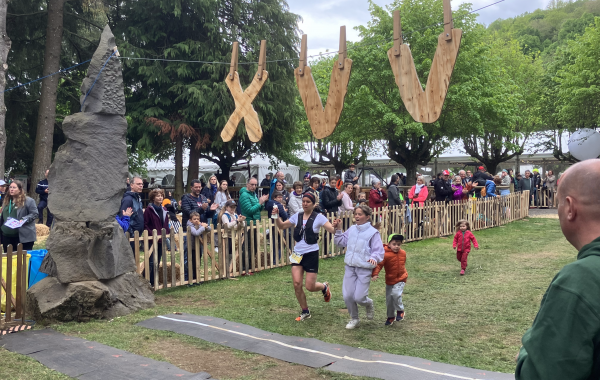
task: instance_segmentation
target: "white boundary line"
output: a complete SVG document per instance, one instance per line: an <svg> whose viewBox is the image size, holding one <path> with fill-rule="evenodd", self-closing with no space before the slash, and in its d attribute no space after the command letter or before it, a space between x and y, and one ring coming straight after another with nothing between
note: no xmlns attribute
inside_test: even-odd
<svg viewBox="0 0 600 380"><path fill-rule="evenodd" d="M275 340L262 338L232 330L227 329L198 322L182 319L171 318L164 316L158 316L158 318L184 323L195 324L200 326L207 327L238 335L247 337L258 340L269 342L293 349L327 356L338 359L342 359L362 363L371 363L386 364L404 367L423 372L465 380L485 380L481 379L450 374L426 369L406 364L379 360L363 360L345 356L341 356L306 348L296 346Z"/></svg>

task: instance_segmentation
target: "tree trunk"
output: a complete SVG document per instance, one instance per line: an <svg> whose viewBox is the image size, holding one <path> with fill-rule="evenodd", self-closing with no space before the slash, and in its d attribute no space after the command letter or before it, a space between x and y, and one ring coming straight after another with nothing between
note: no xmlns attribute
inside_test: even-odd
<svg viewBox="0 0 600 380"><path fill-rule="evenodd" d="M8 68L7 62L7 58L11 45L11 41L6 32L6 21L8 0L0 0L0 35L1 33L0 42L0 179L3 179L5 174L5 155L7 140L5 124L6 107L4 101L4 92L6 85L6 79L5 75Z"/></svg>
<svg viewBox="0 0 600 380"><path fill-rule="evenodd" d="M405 166L407 172L406 177L406 185L408 186L412 186L416 184L417 165L418 164L415 163L411 164L402 165Z"/></svg>
<svg viewBox="0 0 600 380"><path fill-rule="evenodd" d="M197 140L196 136L192 136L190 143L190 150L189 159L187 180L186 187L186 193L191 191L190 185L192 180L199 178L199 159L200 154L199 150L195 148Z"/></svg>
<svg viewBox="0 0 600 380"><path fill-rule="evenodd" d="M56 114L57 92L58 83L60 75L54 75L43 79L42 84L38 117L33 167L31 177L31 185L30 196L37 200L37 195L35 192L36 183L44 178L45 172L51 164L55 118ZM63 30L63 12L65 0L47 0L48 16L46 34L46 41L44 57L43 76L59 71Z"/></svg>
<svg viewBox="0 0 600 380"><path fill-rule="evenodd" d="M175 161L175 187L174 196L176 200L180 200L184 193L183 182L183 135L178 134L176 138Z"/></svg>
<svg viewBox="0 0 600 380"><path fill-rule="evenodd" d="M218 164L221 171L221 177L224 179L229 180L230 176L231 168L232 164L228 161L220 161L219 164Z"/></svg>
<svg viewBox="0 0 600 380"><path fill-rule="evenodd" d="M490 173L493 177L496 173L497 168L500 163L501 162L491 161L487 161L489 162L484 162L484 164L488 173Z"/></svg>

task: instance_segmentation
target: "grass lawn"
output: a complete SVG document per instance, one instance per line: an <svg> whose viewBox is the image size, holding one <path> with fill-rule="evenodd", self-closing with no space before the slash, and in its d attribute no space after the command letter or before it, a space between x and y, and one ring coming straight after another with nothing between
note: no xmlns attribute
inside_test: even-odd
<svg viewBox="0 0 600 380"><path fill-rule="evenodd" d="M332 284L333 296L331 303L323 303L321 293L309 294L308 299L313 317L302 323L293 321L300 310L293 293L289 267L270 270L236 280L222 280L191 288L184 287L161 291L156 294L157 307L111 321L97 321L83 324L71 323L52 326L59 331L96 341L159 360L166 360L191 372L206 371L221 379L359 379L355 377L293 365L280 361L234 350L175 333L155 331L133 326L137 322L157 315L180 312L214 316L251 325L265 330L283 334L316 338L325 341L494 371L514 373L514 358L520 346L520 339L535 317L542 296L551 280L558 270L576 258L576 252L563 237L557 219L530 219L475 233L481 248L471 253L466 277L459 276L460 266L452 249L451 237L406 244L408 279L403 299L406 307L406 320L385 328L385 283L382 275L379 281L372 283L370 296L375 300L375 321L363 321L357 330L348 331L344 328L349 318L341 294L341 288L344 269L343 257L321 260L319 278ZM68 378L45 371L39 364L0 349L0 379L61 379ZM2 374L8 361L8 377ZM16 369L18 363L23 370Z"/></svg>

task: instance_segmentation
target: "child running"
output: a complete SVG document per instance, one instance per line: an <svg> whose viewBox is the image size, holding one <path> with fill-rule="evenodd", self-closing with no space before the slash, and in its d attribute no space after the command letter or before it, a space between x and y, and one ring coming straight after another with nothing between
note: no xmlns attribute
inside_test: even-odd
<svg viewBox="0 0 600 380"><path fill-rule="evenodd" d="M384 245L385 253L384 260L377 265L372 274L372 281L378 280L378 275L382 268L385 268L386 295L387 317L385 324L387 326L393 325L394 321L399 321L403 320L405 315L404 306L402 300L402 294L407 278L407 274L405 266L406 260L406 253L401 247L404 237L399 234L391 234L388 239L388 244Z"/></svg>
<svg viewBox="0 0 600 380"><path fill-rule="evenodd" d="M334 221L335 234L334 243L338 246L347 248L345 256L345 272L343 282L343 297L351 318L350 322L346 325L346 329L355 329L359 324L358 305L365 306L367 319L372 320L374 316L373 300L368 297L370 283L373 269L384 257L384 250L380 235L376 228L371 225L370 220L372 209L365 205L358 205L354 210L355 225L351 226L345 233L341 232L342 222L339 218Z"/></svg>
<svg viewBox="0 0 600 380"><path fill-rule="evenodd" d="M471 249L471 242L472 240L476 250L480 249L479 248L478 243L476 239L470 230L470 223L466 220L460 220L457 222L456 229L457 231L454 237L453 244L453 248L456 249L457 260L461 262L461 267L460 276L464 275L467 267L467 261L468 255Z"/></svg>

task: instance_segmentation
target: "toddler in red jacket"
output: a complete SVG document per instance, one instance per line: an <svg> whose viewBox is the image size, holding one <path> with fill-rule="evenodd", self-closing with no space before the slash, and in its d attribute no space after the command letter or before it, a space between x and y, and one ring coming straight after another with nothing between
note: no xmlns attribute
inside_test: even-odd
<svg viewBox="0 0 600 380"><path fill-rule="evenodd" d="M475 249L479 249L478 243L476 239L470 230L470 223L466 220L461 220L457 222L456 229L457 231L454 237L453 244L453 248L456 249L457 260L461 262L461 268L460 275L464 275L467 267L467 261L468 255L471 249L471 240L475 248Z"/></svg>

